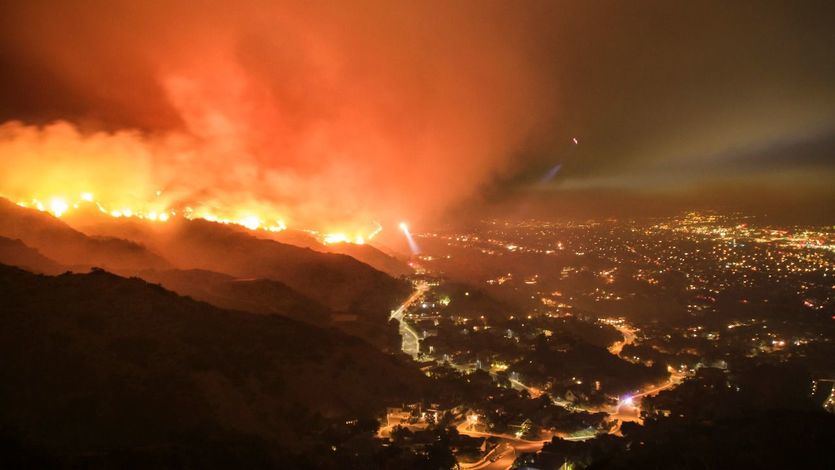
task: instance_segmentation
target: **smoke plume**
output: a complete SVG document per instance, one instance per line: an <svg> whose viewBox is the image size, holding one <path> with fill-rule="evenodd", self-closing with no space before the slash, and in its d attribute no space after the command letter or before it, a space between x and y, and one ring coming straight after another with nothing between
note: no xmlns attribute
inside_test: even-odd
<svg viewBox="0 0 835 470"><path fill-rule="evenodd" d="M113 206L151 203L178 209L200 206L234 217L248 211L282 218L292 225L322 229L432 217L475 192L499 172L513 168L513 156L533 142L553 111L550 78L542 75L534 24L539 21L535 7L521 13L508 4L479 2L479 9L454 2L321 2L141 2L96 0L81 2L26 2L6 9L2 51L6 62L25 63L51 82L16 84L39 105L40 113L4 123L0 129L1 192L15 198L44 197L92 192Z"/></svg>

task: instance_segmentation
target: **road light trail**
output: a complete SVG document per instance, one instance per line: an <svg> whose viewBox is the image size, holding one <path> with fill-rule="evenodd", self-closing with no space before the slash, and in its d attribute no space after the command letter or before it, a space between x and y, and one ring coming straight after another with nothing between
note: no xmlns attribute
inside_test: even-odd
<svg viewBox="0 0 835 470"><path fill-rule="evenodd" d="M620 356L621 353L624 346L628 345L633 344L636 338L636 329L627 324L623 324L615 327L623 336L625 338L621 341L618 341L612 344L608 349L610 353L615 355Z"/></svg>
<svg viewBox="0 0 835 470"><path fill-rule="evenodd" d="M415 290L410 297L405 300L396 310L392 311L390 318L399 321L400 333L403 338L402 348L404 352L414 357L419 353L419 344L420 338L418 334L403 318L406 311L427 292L429 288L429 283L422 281L415 284ZM414 347L407 346L407 335L411 337L414 342Z"/></svg>

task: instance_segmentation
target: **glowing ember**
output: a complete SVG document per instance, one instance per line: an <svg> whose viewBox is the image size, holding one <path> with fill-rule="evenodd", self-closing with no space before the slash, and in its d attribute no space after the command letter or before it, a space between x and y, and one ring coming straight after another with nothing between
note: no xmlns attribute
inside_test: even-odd
<svg viewBox="0 0 835 470"><path fill-rule="evenodd" d="M360 245L364 244L366 239L363 235L355 235L351 237L344 233L339 232L335 233L328 233L323 236L322 240L325 244L348 243L352 243ZM373 233L367 238L371 239L375 233Z"/></svg>
<svg viewBox="0 0 835 470"><path fill-rule="evenodd" d="M59 217L65 213L66 213L69 208L69 206L65 200L61 198L52 198L50 202L50 212L54 214L57 217Z"/></svg>
<svg viewBox="0 0 835 470"><path fill-rule="evenodd" d="M323 241L328 244L340 243L344 242L348 242L349 240L346 234L342 233L331 233L324 236Z"/></svg>
<svg viewBox="0 0 835 470"><path fill-rule="evenodd" d="M251 230L257 230L261 225L261 220L256 216L247 216L239 221L238 223L243 226Z"/></svg>

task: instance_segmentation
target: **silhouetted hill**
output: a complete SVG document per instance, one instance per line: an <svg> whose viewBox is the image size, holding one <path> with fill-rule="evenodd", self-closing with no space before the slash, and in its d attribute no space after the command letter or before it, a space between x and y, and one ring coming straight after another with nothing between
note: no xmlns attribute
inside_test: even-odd
<svg viewBox="0 0 835 470"><path fill-rule="evenodd" d="M202 270L218 272L245 279L265 279L277 281L343 315L338 326L343 330L359 336L385 349L397 349L399 339L396 329L388 324L390 311L409 295L410 289L407 283L393 278L349 256L321 252L262 238L270 235L265 232L254 232L241 227L199 220L176 219L163 224L146 222L136 219L115 219L93 214L89 217L67 216L69 222L89 233L105 234L135 241L152 248L181 270Z"/></svg>
<svg viewBox="0 0 835 470"><path fill-rule="evenodd" d="M216 224L221 226L223 231L233 231L259 238L272 240L282 244L309 249L322 253L344 254L394 277L398 277L413 272L408 264L370 244L359 245L348 243L322 244L316 237L305 231L288 229L277 232L259 231L251 231L240 226ZM112 218L101 213L95 206L87 205L74 210L65 216L65 221L85 233L120 238L144 243L155 234L165 231L165 224L153 224L139 219L123 218Z"/></svg>
<svg viewBox="0 0 835 470"><path fill-rule="evenodd" d="M328 326L331 322L332 312L322 304L298 293L281 282L264 279L237 279L229 275L203 270L172 270L156 271L148 270L137 273L137 276L147 281L160 284L165 288L185 296L189 296L197 300L204 301L219 307L264 314L277 314L319 326Z"/></svg>
<svg viewBox="0 0 835 470"><path fill-rule="evenodd" d="M282 281L300 292L317 299L337 310L343 311L366 310L377 308L388 310L396 305L400 297L409 292L407 285L348 256L318 252L259 238L209 222L197 220L179 224L169 242L165 251L175 263L224 272L241 277L260 277Z"/></svg>
<svg viewBox="0 0 835 470"><path fill-rule="evenodd" d="M319 252L345 254L388 274L395 277L407 275L414 271L406 263L368 243L360 245L351 243L339 243L327 244L321 243L312 235L304 231L288 229L277 232L265 233L266 237L279 242L301 247L309 248Z"/></svg>
<svg viewBox="0 0 835 470"><path fill-rule="evenodd" d="M387 317L390 309L409 294L408 285L349 256L323 252L292 245L261 237L270 237L275 234L250 231L238 226L215 223L203 220L191 220L177 219L164 224L149 223L134 219L117 219L98 217L80 217L69 215L69 222L87 232L128 239L151 247L180 269L199 269L225 273L238 278L262 278L280 281L297 291L320 302L337 311L372 315L380 319Z"/></svg>
<svg viewBox="0 0 835 470"><path fill-rule="evenodd" d="M359 245L348 243L338 243L325 246L327 252L343 254L350 256L392 276L398 277L407 275L412 273L413 271L406 263L394 257L387 254L373 246L368 244Z"/></svg>
<svg viewBox="0 0 835 470"><path fill-rule="evenodd" d="M333 330L323 330L279 316L250 314L224 310L179 295L136 278L127 279L101 271L52 277L32 274L13 267L0 266L0 358L0 439L18 449L34 449L38 455L48 452L62 461L95 461L113 453L127 453L200 456L215 466L223 466L209 457L222 451L234 461L251 459L251 455L303 452L327 416L371 416L385 405L422 394L426 379L416 368L378 351L362 341Z"/></svg>
<svg viewBox="0 0 835 470"><path fill-rule="evenodd" d="M409 295L410 289L407 283L395 279L348 256L324 253L258 238L248 233L219 224L198 220L169 224L169 231L156 247L173 263L184 269L202 269L226 273L239 278L256 278L277 280L306 296L314 299L335 311L352 315L339 327L386 349L394 349L398 343L396 328L388 326L390 311Z"/></svg>
<svg viewBox="0 0 835 470"><path fill-rule="evenodd" d="M29 246L36 249L46 256L63 265L102 266L116 270L163 269L170 266L164 259L148 250L142 245L126 240L108 237L90 237L72 228L60 220L47 213L21 207L0 197L0 236L21 240Z"/></svg>
<svg viewBox="0 0 835 470"><path fill-rule="evenodd" d="M360 245L351 243L343 243L325 244L321 243L313 236L306 232L297 230L289 229L267 234L269 238L279 242L302 247L310 248L316 251L348 255L381 271L395 277L411 274L413 270L406 263L368 243Z"/></svg>
<svg viewBox="0 0 835 470"><path fill-rule="evenodd" d="M326 246L318 241L316 237L305 231L293 229L287 229L278 232L270 233L269 238L279 242L301 247L313 249L317 251L326 251Z"/></svg>
<svg viewBox="0 0 835 470"><path fill-rule="evenodd" d="M58 263L44 256L37 250L28 246L20 240L0 237L0 263L19 267L34 272L49 274L57 274L67 270Z"/></svg>

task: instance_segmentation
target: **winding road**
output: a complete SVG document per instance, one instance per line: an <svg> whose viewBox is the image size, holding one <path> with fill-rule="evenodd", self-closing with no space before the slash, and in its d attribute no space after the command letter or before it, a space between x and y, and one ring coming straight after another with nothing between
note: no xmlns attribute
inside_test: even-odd
<svg viewBox="0 0 835 470"><path fill-rule="evenodd" d="M429 288L429 283L422 281L415 284L415 290L410 297L405 300L398 308L391 313L390 319L396 319L399 323L399 330L400 334L403 339L402 344L402 349L404 353L408 354L414 358L418 355L420 338L418 334L404 319L405 312L427 292Z"/></svg>

